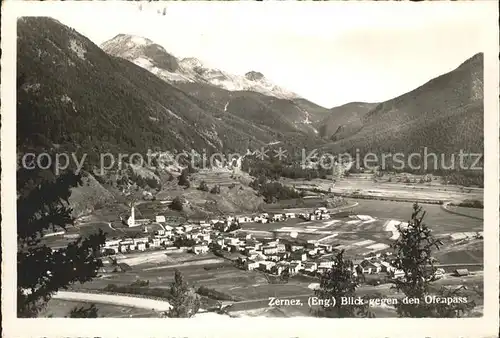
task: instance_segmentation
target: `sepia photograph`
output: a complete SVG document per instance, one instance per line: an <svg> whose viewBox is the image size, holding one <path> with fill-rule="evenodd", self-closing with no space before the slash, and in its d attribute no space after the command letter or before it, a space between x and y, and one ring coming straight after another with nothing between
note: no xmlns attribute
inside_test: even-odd
<svg viewBox="0 0 500 338"><path fill-rule="evenodd" d="M12 210L15 223L2 226L2 242L12 240L12 290L14 318L134 318L224 321L271 319L336 321L351 318L383 319L424 318L485 318L487 297L495 299L496 321L482 327L498 334L498 275L494 282L496 290L486 291L486 260L490 260L492 273L498 274L498 78L491 89L497 105L486 109L486 72L498 71L498 31L490 35L499 8L490 2L378 2L292 3L139 1L81 2L19 4L12 35L12 111L2 105L2 161L15 175L2 174L2 220ZM2 71L5 66L4 32L2 28ZM15 153L6 159L6 142ZM486 68L488 54L497 64ZM2 104L6 85L2 76ZM489 256L485 242L492 240Z"/></svg>

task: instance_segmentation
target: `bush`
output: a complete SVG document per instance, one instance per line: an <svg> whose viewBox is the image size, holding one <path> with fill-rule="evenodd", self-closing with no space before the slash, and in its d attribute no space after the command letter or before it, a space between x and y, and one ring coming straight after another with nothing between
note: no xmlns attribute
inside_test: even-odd
<svg viewBox="0 0 500 338"><path fill-rule="evenodd" d="M180 176L179 175L178 181L178 185L182 186L189 187L190 185L188 178L188 171L187 169L183 169Z"/></svg>
<svg viewBox="0 0 500 338"><path fill-rule="evenodd" d="M204 191L207 192L209 191L209 188L205 181L201 181L200 186L199 185L198 190Z"/></svg>
<svg viewBox="0 0 500 338"><path fill-rule="evenodd" d="M109 284L103 289L106 291L115 292L118 288L119 287L115 284Z"/></svg>
<svg viewBox="0 0 500 338"><path fill-rule="evenodd" d="M219 249L215 249L214 248L213 253L215 256L224 258L224 256L223 252Z"/></svg>
<svg viewBox="0 0 500 338"><path fill-rule="evenodd" d="M215 194L220 194L220 187L219 185L215 185L210 191L210 193Z"/></svg>
<svg viewBox="0 0 500 338"><path fill-rule="evenodd" d="M229 227L227 231L227 232L231 232L236 230L241 229L241 225L238 223L232 223Z"/></svg>
<svg viewBox="0 0 500 338"><path fill-rule="evenodd" d="M464 200L464 201L458 204L456 204L456 206L463 207L472 208L476 208L483 209L484 207L483 202L482 202L478 200Z"/></svg>
<svg viewBox="0 0 500 338"><path fill-rule="evenodd" d="M133 286L138 287L142 287L149 286L149 280L145 280L137 279L136 281L130 284L130 286L135 287Z"/></svg>
<svg viewBox="0 0 500 338"><path fill-rule="evenodd" d="M212 289L202 286L200 286L197 291L198 294L213 299L218 300L235 301L239 300L234 297L216 290Z"/></svg>
<svg viewBox="0 0 500 338"><path fill-rule="evenodd" d="M130 286L117 286L114 284L108 284L104 289L105 291L112 292L127 294L138 295L168 299L172 298L171 297L171 293L169 289L164 289L144 287Z"/></svg>
<svg viewBox="0 0 500 338"><path fill-rule="evenodd" d="M183 201L181 197L179 196L178 196L174 198L170 206L170 208L174 210L181 211L183 210Z"/></svg>
<svg viewBox="0 0 500 338"><path fill-rule="evenodd" d="M281 200L291 199L303 197L301 193L292 188L285 186L278 182L266 182L265 178L260 177L259 179L252 182L250 186L258 191L260 195L264 196L266 203L272 203Z"/></svg>
<svg viewBox="0 0 500 338"><path fill-rule="evenodd" d="M484 187L484 177L482 172L466 171L457 173L457 172L447 174L443 178L444 183L446 184L459 185L467 187L472 186Z"/></svg>
<svg viewBox="0 0 500 338"><path fill-rule="evenodd" d="M177 237L173 243L177 248L186 247L190 247L195 245L196 243L197 242L193 239L188 239L184 237Z"/></svg>

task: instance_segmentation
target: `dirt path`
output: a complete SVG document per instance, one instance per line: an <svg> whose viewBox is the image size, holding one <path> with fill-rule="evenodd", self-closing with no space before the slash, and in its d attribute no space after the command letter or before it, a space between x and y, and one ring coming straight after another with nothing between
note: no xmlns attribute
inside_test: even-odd
<svg viewBox="0 0 500 338"><path fill-rule="evenodd" d="M109 304L114 305L146 309L156 311L166 311L172 307L167 301L163 301L151 299L129 296L115 295L91 293L74 292L64 291L58 291L52 298L73 301L77 301L93 303Z"/></svg>

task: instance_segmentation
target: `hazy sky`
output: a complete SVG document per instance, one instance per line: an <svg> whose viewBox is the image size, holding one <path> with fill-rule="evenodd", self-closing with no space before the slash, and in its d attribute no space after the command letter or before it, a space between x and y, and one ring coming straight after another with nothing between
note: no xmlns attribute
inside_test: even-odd
<svg viewBox="0 0 500 338"><path fill-rule="evenodd" d="M239 74L252 70L259 71L275 83L323 106L331 107L353 101L377 102L392 98L415 88L436 76L451 70L476 53L484 50L484 19L492 7L485 3L471 2L394 3L368 2L316 2L312 3L268 2L191 3L187 2L156 3L143 3L143 10L139 12L138 3L98 2L89 3L81 2L56 2L48 6L47 2L35 14L51 16L72 27L98 44L120 33L132 34L149 38L177 57L196 57L208 66ZM165 16L157 14L157 9L167 7Z"/></svg>

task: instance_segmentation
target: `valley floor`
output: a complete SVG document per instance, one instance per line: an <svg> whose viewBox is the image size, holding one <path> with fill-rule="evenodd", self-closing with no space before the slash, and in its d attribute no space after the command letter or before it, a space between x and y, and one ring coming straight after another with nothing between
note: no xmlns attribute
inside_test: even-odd
<svg viewBox="0 0 500 338"><path fill-rule="evenodd" d="M319 278L301 274L291 276L287 284L274 283L275 278L258 270L248 271L236 267L233 261L237 255L227 254L222 258L210 253L196 255L181 250L159 250L141 253L117 254L118 261L129 265L131 270L123 272L106 272L90 282L72 285L72 292L103 292L110 284L126 287L139 280L150 281L147 288L161 295L161 290L169 291L174 275L174 269L178 269L189 283L196 288L203 287L219 292L229 300L222 301L232 304L228 311L230 315L239 317L254 316L288 317L313 315L306 301L314 295L313 285L319 282ZM344 249L349 257L358 258L370 253L386 251L394 239L395 234L391 227L396 222L406 222L410 217L413 203L373 199L348 199L345 205L331 212L348 211L330 220L305 221L298 218L276 223L243 223L240 232L250 234L255 238L274 238L291 239L292 232L299 241L317 240ZM435 234L443 239L444 245L436 255L447 275L435 284L449 286L468 285L468 296L475 301L479 312L484 301L475 290L483 288L483 241L474 235L483 232L483 222L479 216L483 210L453 207L454 213L448 212L442 205L424 204L425 220ZM452 200L451 196L457 196L461 199L482 199L482 191L473 189L464 191L458 187L407 187L400 184L387 185L377 185L377 189L390 196L441 198ZM103 316L116 317L152 317L161 315L157 311L131 308L109 304L99 304ZM386 284L374 286L363 284L358 290L360 295L375 297L402 297ZM72 305L81 303L81 299L52 299L44 316L52 313L58 317ZM362 194L374 194L373 182L363 182L348 188L352 182L347 181L339 183L334 189L364 189ZM129 235L130 229L114 223L102 222L97 224L114 236ZM302 300L303 306L269 306L270 297ZM396 312L389 306L377 306L372 309L376 317L396 317ZM207 309L218 305L218 299L202 296L202 308ZM470 276L454 277L450 273L459 268L468 268ZM88 229L84 222L74 229L74 233L83 233L95 226L91 222ZM288 212L291 208L281 208L277 205L270 209L272 213ZM199 192L191 192L200 202L205 196ZM294 208L297 213L311 208ZM148 203L142 203L141 210L147 210ZM380 278L375 275L369 275L367 280ZM239 215L256 213L240 211ZM228 178L216 175L220 181ZM332 185L330 181L323 183Z"/></svg>

